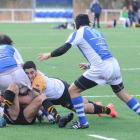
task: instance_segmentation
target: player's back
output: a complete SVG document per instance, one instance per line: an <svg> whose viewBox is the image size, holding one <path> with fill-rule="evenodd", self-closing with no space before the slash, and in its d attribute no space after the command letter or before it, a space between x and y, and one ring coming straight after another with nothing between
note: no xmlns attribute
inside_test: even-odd
<svg viewBox="0 0 140 140"><path fill-rule="evenodd" d="M64 85L60 80L55 78L51 78L46 75L43 73L39 71L38 72L42 77L45 81L46 83L46 88L43 89L41 93L41 94L45 94L49 100L50 99L53 100L53 99L57 99L61 97L64 91Z"/></svg>
<svg viewBox="0 0 140 140"><path fill-rule="evenodd" d="M76 45L77 45L80 50L89 62L92 64L98 63L111 57L113 57L113 56L108 49L108 46L107 46L105 38L102 33L95 29L91 28L89 26L85 26L76 31L77 32L75 36L75 38L79 38L75 40L78 40Z"/></svg>
<svg viewBox="0 0 140 140"><path fill-rule="evenodd" d="M0 73L2 73L2 72L14 67L16 67L19 63L16 59L14 55L15 51L15 50L12 46L8 45L0 45Z"/></svg>

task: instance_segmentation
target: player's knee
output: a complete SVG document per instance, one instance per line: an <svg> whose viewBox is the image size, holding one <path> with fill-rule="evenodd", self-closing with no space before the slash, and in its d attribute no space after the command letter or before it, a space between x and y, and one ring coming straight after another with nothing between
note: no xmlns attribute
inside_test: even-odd
<svg viewBox="0 0 140 140"><path fill-rule="evenodd" d="M80 93L82 90L75 86L77 85L73 84L69 87L69 89L68 90L70 94Z"/></svg>
<svg viewBox="0 0 140 140"><path fill-rule="evenodd" d="M42 103L45 99L47 99L46 95L44 94L42 94L38 96L38 100Z"/></svg>
<svg viewBox="0 0 140 140"><path fill-rule="evenodd" d="M73 92L73 88L70 86L68 89L69 93L71 94Z"/></svg>
<svg viewBox="0 0 140 140"><path fill-rule="evenodd" d="M12 84L11 83L7 89L8 90L10 90L16 94L19 94L19 89L17 85L13 83Z"/></svg>

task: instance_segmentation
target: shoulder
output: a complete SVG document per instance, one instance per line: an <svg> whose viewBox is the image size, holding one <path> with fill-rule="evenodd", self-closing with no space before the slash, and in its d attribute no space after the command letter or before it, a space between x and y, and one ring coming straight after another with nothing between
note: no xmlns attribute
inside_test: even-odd
<svg viewBox="0 0 140 140"><path fill-rule="evenodd" d="M43 76L38 72L33 82L32 83L32 87L37 87L35 88L44 87L45 89L46 85L46 82Z"/></svg>
<svg viewBox="0 0 140 140"><path fill-rule="evenodd" d="M10 45L6 45L6 49L7 48L13 51L17 51L14 47Z"/></svg>

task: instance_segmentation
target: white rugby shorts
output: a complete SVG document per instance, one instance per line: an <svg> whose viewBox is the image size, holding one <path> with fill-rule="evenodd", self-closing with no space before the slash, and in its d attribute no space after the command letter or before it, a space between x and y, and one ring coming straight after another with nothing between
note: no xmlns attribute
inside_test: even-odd
<svg viewBox="0 0 140 140"><path fill-rule="evenodd" d="M100 85L104 86L106 84L113 85L117 85L121 83L122 81L122 77L120 72L120 68L118 63L116 59L113 57L111 58L104 61L103 60L103 64L99 66L97 65L98 66L93 66L91 65L90 69L86 71L83 75L85 77L90 80L95 82Z"/></svg>
<svg viewBox="0 0 140 140"><path fill-rule="evenodd" d="M22 68L23 67L17 66L19 67L15 67L5 71L1 73L0 74L0 88L1 94L5 94L4 93L7 89L10 84L13 83L17 84L17 85L19 88L19 90L21 94L27 90L27 89L31 89L31 83L29 79L26 74Z"/></svg>

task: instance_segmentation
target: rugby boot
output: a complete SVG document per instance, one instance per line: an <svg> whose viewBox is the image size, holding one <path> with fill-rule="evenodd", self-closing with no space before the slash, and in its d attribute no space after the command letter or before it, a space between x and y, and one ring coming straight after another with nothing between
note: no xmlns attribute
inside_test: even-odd
<svg viewBox="0 0 140 140"><path fill-rule="evenodd" d="M110 102L107 106L111 111L110 110L110 114L106 114L116 118L118 117L117 113L114 109L114 104L113 106Z"/></svg>
<svg viewBox="0 0 140 140"><path fill-rule="evenodd" d="M85 129L89 128L89 123L87 121L85 124L81 124L77 121L72 123L74 124L72 125L67 127L67 129Z"/></svg>
<svg viewBox="0 0 140 140"><path fill-rule="evenodd" d="M59 128L62 128L66 126L68 122L69 123L73 118L74 114L72 113L67 114L66 116L60 117L59 122L58 120L58 124Z"/></svg>

